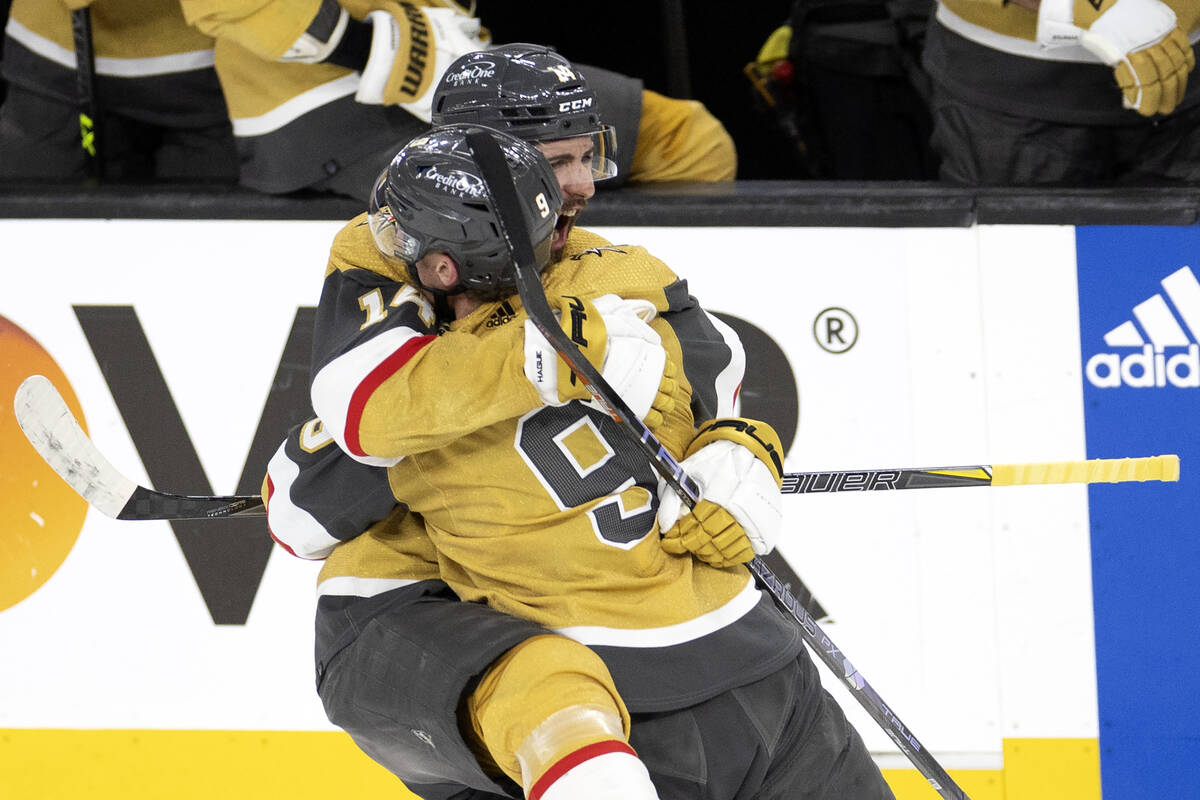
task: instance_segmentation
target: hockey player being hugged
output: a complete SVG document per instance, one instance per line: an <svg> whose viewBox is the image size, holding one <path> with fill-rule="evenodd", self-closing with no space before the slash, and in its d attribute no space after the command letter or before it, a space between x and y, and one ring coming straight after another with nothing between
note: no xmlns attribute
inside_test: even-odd
<svg viewBox="0 0 1200 800"><path fill-rule="evenodd" d="M414 697L440 698L449 709L470 696L467 690L489 664L523 641L536 640L511 652L522 654L517 666L535 664L534 684L546 688L543 697L562 697L555 674L572 671L570 653L591 662L594 656L541 627L477 603L462 603L438 578L438 569L420 517L399 507L388 483L386 469L357 463L336 447L317 419L295 427L272 461L265 485L273 534L286 548L303 557L321 558L333 551L332 566L351 558L368 544L361 541L334 548L370 529L366 538L388 540L391 557L375 564L368 579L322 579L317 617L318 677L324 687L326 665L347 639L351 627L386 611L387 626L406 643L388 654L397 664L438 665L438 670L411 668L404 684ZM610 179L616 170L615 133L600 120L598 99L587 80L556 52L537 45L514 45L462 57L443 79L434 103L436 121L480 122L532 141L551 161L565 201L556 225L559 250L586 235L588 243L603 243L573 226L595 190L593 182ZM667 314L691 341L687 368L693 389L692 403L700 419L732 412L732 397L741 380L744 357L734 332L702 311L681 282L671 290L676 310ZM426 785L436 777L478 786L478 767L443 767L416 773L396 771L425 797L440 796L436 787ZM439 719L451 744L458 739L454 718L425 712L408 719L409 726L432 731ZM511 306L502 305L491 325L512 321ZM362 312L356 300L346 312L357 327ZM378 281L378 277L353 270L359 280Z"/></svg>
<svg viewBox="0 0 1200 800"><path fill-rule="evenodd" d="M656 484L649 467L630 453L621 433L595 418L596 411L552 393L559 383L547 378L556 363L542 342L526 350L519 302L513 293L477 286L463 292L449 277L456 259L449 257L417 267L415 276L402 265L417 260L410 214L406 227L377 225L376 231L394 230L389 256L378 256L360 220L344 230L335 246L318 326L318 343L330 340L329 329L366 337L330 361L346 367L363 354L388 350L399 370L386 384L399 388L401 374L422 385L433 372L441 375L428 388L445 389L458 383L442 369L452 363L464 382L450 397L452 406L463 400L472 413L460 413L446 406L452 420L447 426L413 384L401 390L408 397L422 397L422 409L406 419L420 429L421 453L452 457L456 446L497 427L521 428L531 439L515 440L510 429L499 440L501 461L488 467L486 458L472 458L479 471L473 485L434 490L493 498L486 502L487 529L521 529L520 515L503 524L501 509L539 508L550 501L561 516L548 530L588 530L587 546L611 563L612 584L594 570L586 548L575 560L553 556L553 548L532 559L522 556L528 570L517 593L509 580L488 588L486 552L507 563L506 537L479 537L478 519L464 504L464 533L446 526L436 501L426 509L418 496L398 487L410 483L401 466L416 469L421 457L403 458L389 470L397 497L434 514L434 521L398 509L364 535L337 544L344 537L354 537L345 514L328 526L310 524L340 505L314 500L321 486L320 472L302 463L328 452L330 432L345 432L344 418L329 426L314 422L296 435L272 462L271 523L275 535L300 554L319 557L333 548L322 577L318 612L318 672L330 717L424 797L444 797L455 785L497 790L497 785L478 782L502 773L536 793L537 774L587 776L588 769L529 768L516 754L572 693L549 692L556 699L539 705L536 687L552 687L559 667L576 677L588 673L582 695L615 697L617 717L631 711L630 743L641 752L662 797L675 780L697 782L716 766L696 763L696 753L738 747L753 762L729 760L726 775L731 796L743 781L801 782L838 797L848 786L860 796L888 796L886 786L840 712L821 689L794 629L750 583L748 572L738 564L765 550L778 529L777 466L770 453L779 454L767 426L705 425L688 463L704 486L706 469L719 477L711 482L711 501L676 524L667 524L667 546L658 543ZM659 433L672 429L679 456L693 435L693 406L730 407L740 374L740 359L671 272L639 248L616 247L576 229L557 227L547 246L559 255L548 275L586 275L600 281L580 303L595 323L597 314L606 324L603 347L625 371L606 375L627 397L651 398L644 419ZM564 440L586 457L615 446L621 460L580 474L563 486L559 464L541 463L544 474L557 475L548 485L526 462L525 455L551 455L539 443L564 413L580 414ZM704 742L690 722L682 751L663 751L661 742L676 738L665 726L698 715L713 719L731 710L729 691L749 692L768 704L775 703L782 713L753 720L737 716L702 726ZM374 722L358 729L338 694L367 683L392 689L379 698ZM546 567L575 565L610 589L604 602L597 590L572 580L569 592ZM474 752L479 758L429 765L435 753L411 739L417 729L440 743L439 754ZM385 219L381 210L405 205L387 198L404 180L394 173L380 184L375 220ZM629 566L648 563L663 571L654 577L643 573L627 595L616 590ZM452 709L461 704L474 723L469 739L482 738L486 745L460 743ZM627 288L629 299L604 295L609 273L642 276ZM479 347L504 351L519 339L524 356L514 363L514 352L477 362L462 358ZM561 623L567 633L579 627L568 623L606 622L581 625L587 648L561 634L547 635ZM846 747L846 753L822 751L814 742L829 733ZM595 719L591 737L612 729L612 707ZM505 377L509 386L519 365L521 376L515 394L499 390L495 378ZM437 306L447 318L467 314L438 335ZM421 175L445 175L451 164L425 163ZM496 475L521 475L520 489L508 491ZM390 675L363 675L354 670L389 664ZM336 367L313 386L341 384ZM488 604L456 602L451 587ZM643 364L652 377L636 379L628 364ZM381 626L389 632L387 643L365 635ZM364 310L386 311L364 329ZM385 464L395 457L360 455L366 462ZM592 599L573 611L576 591ZM347 481L361 499L366 481ZM465 390L470 385L485 392L483 402ZM381 646L389 653L384 661L369 655ZM722 741L720 732L732 724L737 732ZM758 732L772 730L779 735L760 740ZM325 475L346 473L343 462ZM385 505L383 496L359 506ZM424 284L429 289L414 288L425 268ZM358 397L371 409L377 398ZM693 326L682 338L674 328ZM692 765L681 779L680 762ZM430 663L441 668L437 675L429 675ZM365 476L381 470L361 466ZM490 278L504 265L490 265ZM529 395L534 378L541 388Z"/></svg>
<svg viewBox="0 0 1200 800"><path fill-rule="evenodd" d="M557 182L540 152L514 138L503 141L544 270L541 282L564 327L610 384L702 485L704 498L691 514L659 499L658 477L635 442L602 411L522 311L493 207L460 126L440 128L407 144L380 178L369 214L350 222L335 241L314 337L313 406L340 448L364 464L386 466L395 497L422 520L440 580L458 597L557 633L525 639L490 664L463 704L471 748L485 774L492 765L533 797L672 797L703 788L722 798L782 789L828 797L889 797L890 793L856 733L823 689L793 622L756 585L743 562L771 548L781 529L781 446L768 425L742 420L694 421L685 369L690 341L670 324L675 274L638 246L613 246L590 234L568 239L556 226ZM396 712L400 675L386 654L397 643L385 626L365 626L326 667L322 696L331 719L375 753L395 744L397 729L378 720ZM406 569L408 550L397 560L387 536L367 535L337 547L322 570L323 583L386 580L390 561Z"/></svg>

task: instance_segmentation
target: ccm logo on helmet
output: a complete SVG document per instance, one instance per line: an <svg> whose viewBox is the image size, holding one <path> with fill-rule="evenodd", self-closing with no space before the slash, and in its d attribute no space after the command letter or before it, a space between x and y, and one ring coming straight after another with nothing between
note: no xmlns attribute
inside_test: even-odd
<svg viewBox="0 0 1200 800"><path fill-rule="evenodd" d="M558 108L559 112L578 111L590 108L593 104L593 98L578 99L560 103Z"/></svg>

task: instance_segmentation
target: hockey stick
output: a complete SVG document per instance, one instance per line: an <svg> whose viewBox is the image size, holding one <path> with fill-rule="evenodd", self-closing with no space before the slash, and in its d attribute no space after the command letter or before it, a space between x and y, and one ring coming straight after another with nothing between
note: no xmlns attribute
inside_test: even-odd
<svg viewBox="0 0 1200 800"><path fill-rule="evenodd" d="M41 375L33 375L23 381L14 395L14 411L18 424L29 441L46 463L89 503L108 516L119 520L171 520L264 515L265 510L261 496L189 496L164 493L138 485L121 474L101 453L83 430L50 380Z"/></svg>
<svg viewBox="0 0 1200 800"><path fill-rule="evenodd" d="M101 179L101 166L96 137L97 105L95 82L95 62L90 14L90 9L86 7L71 11L72 30L76 60L76 94L79 105L80 144L85 154L87 176L92 182Z"/></svg>
<svg viewBox="0 0 1200 800"><path fill-rule="evenodd" d="M107 515L117 519L149 521L265 515L261 495L217 496L171 494L139 486L116 470L87 436L49 380L36 374L20 385L14 400L17 421L36 451L74 490ZM782 494L800 494L972 486L1179 480L1179 457L1166 455L1153 457L930 469L897 469L784 473Z"/></svg>
<svg viewBox="0 0 1200 800"><path fill-rule="evenodd" d="M606 411L634 437L657 471L680 495L689 506L694 506L700 496L696 485L653 434L634 414L593 365L585 359L558 324L547 301L535 263L533 246L524 230L520 200L501 148L488 131L474 131L466 136L493 201L500 230L512 254L518 292L529 318ZM757 556L748 565L758 580L799 623L806 643L843 682L868 713L882 728L940 795L948 800L970 800L963 791L891 710L774 574Z"/></svg>
<svg viewBox="0 0 1200 800"><path fill-rule="evenodd" d="M905 468L846 471L784 473L781 493L795 494L982 486L1003 486L1043 484L1140 482L1153 481L1173 482L1179 479L1179 459L1176 455L1115 459L1095 459L1074 461L930 468L923 469Z"/></svg>

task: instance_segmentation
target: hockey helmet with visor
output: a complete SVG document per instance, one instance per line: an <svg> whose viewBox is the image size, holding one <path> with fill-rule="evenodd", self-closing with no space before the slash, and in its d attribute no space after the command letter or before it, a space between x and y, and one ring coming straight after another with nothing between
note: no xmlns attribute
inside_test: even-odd
<svg viewBox="0 0 1200 800"><path fill-rule="evenodd" d="M469 290L484 294L516 285L511 255L498 223L495 206L465 136L475 130L488 130L500 145L511 171L540 272L547 264L562 196L554 171L538 149L505 133L475 125L452 125L435 128L407 142L377 178L369 203L368 223L376 246L384 256L405 262L412 281L437 294L435 289L421 285L415 264L429 252L446 252L456 261L460 278L458 286L446 294Z"/></svg>
<svg viewBox="0 0 1200 800"><path fill-rule="evenodd" d="M591 169L593 182L617 175L615 130L601 122L597 98L584 77L572 64L552 49L541 45L518 43L463 55L449 66L435 90L432 111L434 124L473 123L501 130L529 142L557 140L586 136L591 140Z"/></svg>

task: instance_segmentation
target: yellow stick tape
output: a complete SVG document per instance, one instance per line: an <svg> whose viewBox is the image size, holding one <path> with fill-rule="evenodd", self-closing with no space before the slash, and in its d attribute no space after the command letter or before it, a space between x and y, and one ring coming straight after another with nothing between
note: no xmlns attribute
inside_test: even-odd
<svg viewBox="0 0 1200 800"><path fill-rule="evenodd" d="M1169 454L1151 457L1019 464L993 466L992 486L1010 485L1085 483L1104 483L1158 481L1173 482L1179 479L1180 467L1178 455Z"/></svg>

